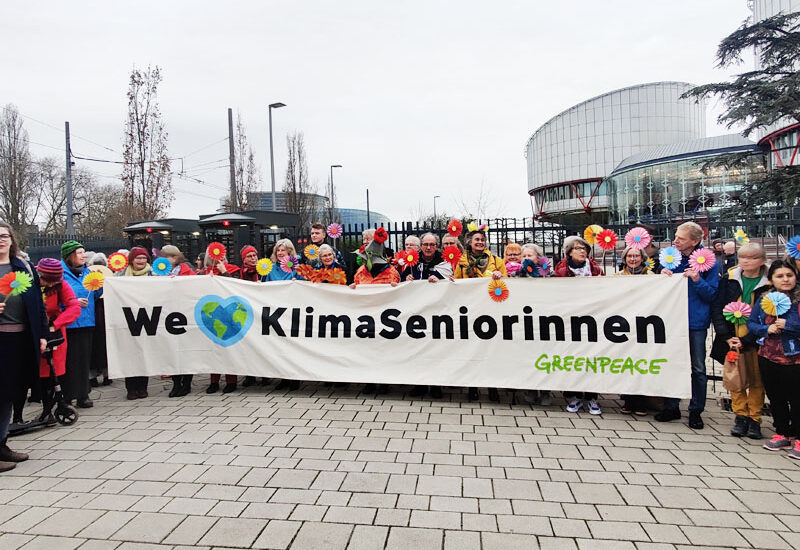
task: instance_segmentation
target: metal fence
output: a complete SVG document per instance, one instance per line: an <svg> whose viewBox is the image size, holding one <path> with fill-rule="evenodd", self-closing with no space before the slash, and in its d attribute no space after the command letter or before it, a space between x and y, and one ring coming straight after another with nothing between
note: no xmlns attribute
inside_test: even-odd
<svg viewBox="0 0 800 550"><path fill-rule="evenodd" d="M30 235L28 239L28 245L25 250L29 255L32 262L36 263L41 259L46 257L61 258L60 252L62 244L69 240L75 240L85 245L86 251L101 252L107 255L121 249L130 248L130 240L122 237L104 236L96 236L41 234L39 235Z"/></svg>

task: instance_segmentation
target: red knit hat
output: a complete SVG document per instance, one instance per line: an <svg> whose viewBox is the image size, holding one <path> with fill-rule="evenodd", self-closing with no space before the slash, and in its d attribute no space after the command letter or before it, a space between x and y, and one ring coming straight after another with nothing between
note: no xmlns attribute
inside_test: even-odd
<svg viewBox="0 0 800 550"><path fill-rule="evenodd" d="M36 267L41 279L47 282L57 282L61 280L63 276L63 270L62 263L56 259L52 258L43 258L38 263Z"/></svg>
<svg viewBox="0 0 800 550"><path fill-rule="evenodd" d="M259 255L257 250L254 246L250 245L247 245L242 248L240 253L242 261L243 263L245 258L248 253L253 252L257 254L255 255Z"/></svg>
<svg viewBox="0 0 800 550"><path fill-rule="evenodd" d="M145 248L141 247L135 247L130 250L128 256L128 260L129 264L132 264L134 259L139 256L143 255L147 257L148 263L150 262L150 255Z"/></svg>

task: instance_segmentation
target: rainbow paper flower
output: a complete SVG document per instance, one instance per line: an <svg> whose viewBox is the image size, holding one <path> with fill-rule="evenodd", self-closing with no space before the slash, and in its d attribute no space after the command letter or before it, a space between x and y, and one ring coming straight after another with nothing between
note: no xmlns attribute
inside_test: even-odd
<svg viewBox="0 0 800 550"><path fill-rule="evenodd" d="M335 222L328 225L326 231L328 237L335 240L340 238L343 233L343 229L341 224Z"/></svg>
<svg viewBox="0 0 800 550"><path fill-rule="evenodd" d="M327 279L330 283L342 285L346 285L346 273L340 268L335 268L333 269L327 271L329 271Z"/></svg>
<svg viewBox="0 0 800 550"><path fill-rule="evenodd" d="M746 323L751 313L751 306L741 301L735 301L727 304L723 309L723 315L727 321L732 322L730 323L741 325Z"/></svg>
<svg viewBox="0 0 800 550"><path fill-rule="evenodd" d="M488 286L488 291L490 296L494 301L499 302L505 301L509 295L509 291L505 282L499 279L492 279Z"/></svg>
<svg viewBox="0 0 800 550"><path fill-rule="evenodd" d="M648 231L640 227L635 227L627 232L624 239L627 247L637 250L641 250L647 247L651 243L652 238Z"/></svg>
<svg viewBox="0 0 800 550"><path fill-rule="evenodd" d="M154 260L152 264L152 272L156 275L160 276L169 275L173 267L171 263L167 258L163 257L159 257Z"/></svg>
<svg viewBox="0 0 800 550"><path fill-rule="evenodd" d="M605 251L612 250L616 247L616 245L618 238L616 234L613 230L608 229L604 229L596 235L596 240L598 245Z"/></svg>
<svg viewBox="0 0 800 550"><path fill-rule="evenodd" d="M445 248L442 253L443 259L449 263L455 270L455 268L459 261L461 256L461 252L457 246L452 245Z"/></svg>
<svg viewBox="0 0 800 550"><path fill-rule="evenodd" d="M767 294L762 298L761 305L764 312L772 316L777 317L787 312L791 306L791 300L784 294L780 292L774 291Z"/></svg>
<svg viewBox="0 0 800 550"><path fill-rule="evenodd" d="M273 264L271 260L267 258L262 258L257 261L256 266L257 273L261 276L267 276L271 272L273 268Z"/></svg>
<svg viewBox="0 0 800 550"><path fill-rule="evenodd" d="M530 258L527 258L523 260L521 267L522 267L522 271L526 276L533 277L540 277L540 268L538 263Z"/></svg>
<svg viewBox="0 0 800 550"><path fill-rule="evenodd" d="M25 272L12 271L0 278L0 293L5 295L3 302L10 296L15 296L23 293L31 287L33 279L29 274Z"/></svg>
<svg viewBox="0 0 800 550"><path fill-rule="evenodd" d="M737 244L742 245L748 244L750 240L748 236L744 230L738 229L734 234L734 238Z"/></svg>
<svg viewBox="0 0 800 550"><path fill-rule="evenodd" d="M682 259L682 255L677 248L670 246L661 250L659 254L659 261L662 267L666 269L673 270L680 266Z"/></svg>
<svg viewBox="0 0 800 550"><path fill-rule="evenodd" d="M715 255L711 250L703 248L698 248L689 257L689 264L691 268L697 271L702 272L708 271L715 265L716 261Z"/></svg>
<svg viewBox="0 0 800 550"><path fill-rule="evenodd" d="M283 271L289 273L293 272L296 268L298 264L296 257L292 256L285 256L280 262L280 266Z"/></svg>
<svg viewBox="0 0 800 550"><path fill-rule="evenodd" d="M592 224L586 228L583 235L586 242L591 245L598 244L596 239L598 234L603 231L602 226L596 224Z"/></svg>
<svg viewBox="0 0 800 550"><path fill-rule="evenodd" d="M448 222L447 229L448 233L452 236L457 238L461 234L463 230L463 225L458 219L454 219Z"/></svg>
<svg viewBox="0 0 800 550"><path fill-rule="evenodd" d="M510 261L506 263L506 270L508 275L511 276L516 273L522 269L522 264L517 262Z"/></svg>
<svg viewBox="0 0 800 550"><path fill-rule="evenodd" d="M312 260L316 260L319 256L319 248L313 244L309 244L304 249L304 254L307 259Z"/></svg>
<svg viewBox="0 0 800 550"><path fill-rule="evenodd" d="M98 290L103 287L104 283L104 277L102 273L98 271L95 271L90 273L84 278L83 283L84 288L90 292Z"/></svg>
<svg viewBox="0 0 800 550"><path fill-rule="evenodd" d="M117 272L124 270L128 265L128 261L127 256L119 252L116 252L111 254L108 258L108 266L112 271Z"/></svg>
<svg viewBox="0 0 800 550"><path fill-rule="evenodd" d="M379 243L382 244L388 239L388 234L384 228L380 227L380 228L376 229L374 236L374 240Z"/></svg>
<svg viewBox="0 0 800 550"><path fill-rule="evenodd" d="M794 235L786 244L786 251L789 256L794 259L800 259L800 235Z"/></svg>
<svg viewBox="0 0 800 550"><path fill-rule="evenodd" d="M226 256L226 250L225 246L221 243L217 242L213 242L208 245L207 250L207 254L212 260L217 261L222 261Z"/></svg>

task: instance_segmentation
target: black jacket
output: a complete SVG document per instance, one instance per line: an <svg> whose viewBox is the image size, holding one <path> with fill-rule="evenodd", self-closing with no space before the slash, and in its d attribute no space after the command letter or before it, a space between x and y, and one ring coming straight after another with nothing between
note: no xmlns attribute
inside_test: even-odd
<svg viewBox="0 0 800 550"><path fill-rule="evenodd" d="M430 261L425 261L421 253L419 256L419 261L414 267L405 267L401 273L401 281L405 281L408 275L412 275L414 280L427 280L431 275L439 279L444 279L444 275L443 275L433 268L444 261L441 252L437 250Z"/></svg>

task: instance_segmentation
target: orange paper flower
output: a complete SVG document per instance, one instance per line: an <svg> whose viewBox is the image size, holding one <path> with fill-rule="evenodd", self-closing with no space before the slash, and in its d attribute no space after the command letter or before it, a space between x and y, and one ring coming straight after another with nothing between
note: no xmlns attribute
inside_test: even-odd
<svg viewBox="0 0 800 550"><path fill-rule="evenodd" d="M330 283L342 285L346 285L346 273L340 268L336 268L328 270L328 279L327 279Z"/></svg>
<svg viewBox="0 0 800 550"><path fill-rule="evenodd" d="M89 292L98 290L103 287L104 283L104 276L100 271L90 273L83 279L83 285Z"/></svg>
<svg viewBox="0 0 800 550"><path fill-rule="evenodd" d="M128 265L128 261L127 257L123 254L119 252L116 252L111 254L108 258L108 266L112 271L117 272L124 270Z"/></svg>
<svg viewBox="0 0 800 550"><path fill-rule="evenodd" d="M315 278L316 272L313 267L307 264L301 264L296 266L296 270L297 274L307 281L314 282L313 279Z"/></svg>
<svg viewBox="0 0 800 550"><path fill-rule="evenodd" d="M490 296L494 301L499 302L505 301L509 295L509 291L505 282L499 279L492 279L488 286L488 291Z"/></svg>

